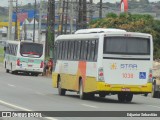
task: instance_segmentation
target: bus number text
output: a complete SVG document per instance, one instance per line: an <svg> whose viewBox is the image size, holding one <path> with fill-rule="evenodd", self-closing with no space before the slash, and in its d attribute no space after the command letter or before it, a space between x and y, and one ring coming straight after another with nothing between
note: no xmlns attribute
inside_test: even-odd
<svg viewBox="0 0 160 120"><path fill-rule="evenodd" d="M133 73L123 73L122 77L123 75L123 78L133 78L134 77Z"/></svg>

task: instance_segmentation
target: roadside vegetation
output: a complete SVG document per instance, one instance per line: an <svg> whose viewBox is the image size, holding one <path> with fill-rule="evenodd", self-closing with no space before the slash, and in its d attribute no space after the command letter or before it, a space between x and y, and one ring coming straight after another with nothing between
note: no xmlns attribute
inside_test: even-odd
<svg viewBox="0 0 160 120"><path fill-rule="evenodd" d="M4 53L3 47L1 47L0 45L0 63L3 63L4 55L3 57Z"/></svg>
<svg viewBox="0 0 160 120"><path fill-rule="evenodd" d="M138 14L123 13L119 15L118 15L114 13L108 13L105 18L101 19L94 20L90 22L89 27L92 28L114 28L123 29L132 32L139 32L152 34L154 43L154 59L159 58L160 58L160 25L160 20L155 20L151 15L143 14L144 15Z"/></svg>

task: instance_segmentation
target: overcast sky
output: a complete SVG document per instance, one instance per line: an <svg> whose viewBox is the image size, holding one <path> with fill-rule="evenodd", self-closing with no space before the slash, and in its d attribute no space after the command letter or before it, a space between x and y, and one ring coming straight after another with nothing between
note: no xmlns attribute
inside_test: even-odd
<svg viewBox="0 0 160 120"><path fill-rule="evenodd" d="M32 3L36 0L18 0L18 4L23 4ZM11 1L9 0L0 0L0 6L8 6L8 1ZM105 2L113 2L111 3L115 2L119 2L122 0L102 0ZM160 1L160 0L148 0L151 2L156 1ZM99 2L101 0L92 0L95 2ZM40 0L37 0L38 3ZM47 0L42 0L45 1L49 1ZM16 0L12 0L14 1Z"/></svg>

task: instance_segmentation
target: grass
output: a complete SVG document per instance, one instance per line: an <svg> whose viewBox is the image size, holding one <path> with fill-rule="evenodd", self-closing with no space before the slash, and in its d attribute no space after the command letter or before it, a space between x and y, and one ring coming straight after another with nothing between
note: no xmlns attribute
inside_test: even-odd
<svg viewBox="0 0 160 120"><path fill-rule="evenodd" d="M3 57L4 53L3 47L0 47L0 63L3 63L4 55Z"/></svg>

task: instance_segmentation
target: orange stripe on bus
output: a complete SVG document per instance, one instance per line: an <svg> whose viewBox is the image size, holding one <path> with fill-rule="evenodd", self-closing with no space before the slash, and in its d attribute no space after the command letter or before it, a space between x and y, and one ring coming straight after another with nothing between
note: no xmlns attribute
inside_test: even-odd
<svg viewBox="0 0 160 120"><path fill-rule="evenodd" d="M82 61L80 61L78 65L78 69L77 74L78 78L77 78L79 81L79 76L81 76L83 81L83 87L85 85L86 73L86 62Z"/></svg>

